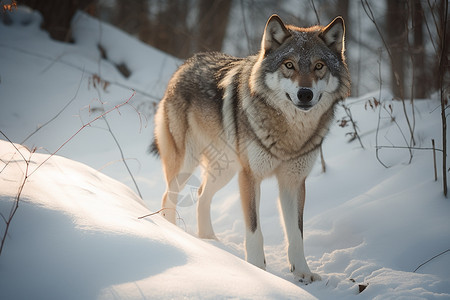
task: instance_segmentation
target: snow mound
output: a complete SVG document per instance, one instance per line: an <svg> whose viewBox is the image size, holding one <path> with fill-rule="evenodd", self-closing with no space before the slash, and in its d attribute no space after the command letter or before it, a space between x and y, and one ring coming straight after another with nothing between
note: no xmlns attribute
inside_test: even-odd
<svg viewBox="0 0 450 300"><path fill-rule="evenodd" d="M315 299L311 295L295 285L255 267L224 251L193 237L156 215L141 219L137 218L150 212L139 198L128 187L85 165L59 156L54 156L40 166L49 156L45 154L31 153L18 144L22 157L10 142L0 141L1 172L0 177L0 211L6 212L12 207L25 174L27 178L19 200L19 207L12 221L8 237L0 261L0 293L2 299L107 299L116 298L125 299L164 298L290 298ZM22 156L29 160L28 168ZM5 229L2 222L1 233Z"/></svg>

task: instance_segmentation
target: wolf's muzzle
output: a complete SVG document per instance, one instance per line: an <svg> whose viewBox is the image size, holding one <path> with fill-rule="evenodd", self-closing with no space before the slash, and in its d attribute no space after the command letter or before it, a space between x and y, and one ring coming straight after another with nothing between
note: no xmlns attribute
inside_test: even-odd
<svg viewBox="0 0 450 300"><path fill-rule="evenodd" d="M307 104L312 100L314 95L312 91L310 89L302 88L298 91L297 96L299 101L303 104Z"/></svg>
<svg viewBox="0 0 450 300"><path fill-rule="evenodd" d="M299 102L296 106L304 110L309 110L313 105L310 103L314 97L314 94L312 90L305 88L301 88L297 93L297 97L299 101Z"/></svg>

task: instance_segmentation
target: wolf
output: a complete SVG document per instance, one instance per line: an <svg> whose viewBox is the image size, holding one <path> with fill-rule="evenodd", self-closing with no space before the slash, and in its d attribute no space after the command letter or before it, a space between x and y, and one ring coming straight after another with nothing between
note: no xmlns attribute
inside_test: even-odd
<svg viewBox="0 0 450 300"><path fill-rule="evenodd" d="M319 275L311 272L304 255L303 234L303 213L305 201L305 180L312 168L319 150L333 120L336 103L350 95L350 77L345 58L345 29L343 17L337 17L326 26L316 26L304 28L284 24L279 16L273 14L266 23L259 53L242 59L217 52L196 54L179 67L171 79L155 115L155 123L153 149L160 157L167 187L162 199L162 215L172 223L176 222L177 197L192 172L200 165L202 170L202 182L198 190L197 215L198 237L209 239L215 238L210 215L210 206L213 195L228 183L237 172L245 226L245 259L264 270L266 265L259 215L261 181L271 175L277 178L279 189L279 201L287 244L287 253L290 269L298 280L307 284L320 279Z"/></svg>

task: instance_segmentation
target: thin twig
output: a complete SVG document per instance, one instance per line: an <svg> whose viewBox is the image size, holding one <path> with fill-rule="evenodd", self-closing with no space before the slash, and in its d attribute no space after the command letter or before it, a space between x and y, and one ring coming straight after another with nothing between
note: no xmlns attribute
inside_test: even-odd
<svg viewBox="0 0 450 300"><path fill-rule="evenodd" d="M162 208L157 211L143 216L137 218L140 219L141 219L151 216L158 214L164 210L171 209L173 208ZM177 210L175 209L174 209L175 211Z"/></svg>
<svg viewBox="0 0 450 300"><path fill-rule="evenodd" d="M309 1L311 2L311 5L315 13L315 14L318 24L320 24L320 20L319 15L315 6L315 4L314 0Z"/></svg>
<svg viewBox="0 0 450 300"><path fill-rule="evenodd" d="M437 177L437 171L436 154L435 141L436 140L432 139L433 156L434 175L434 178L436 182L438 178Z"/></svg>
<svg viewBox="0 0 450 300"><path fill-rule="evenodd" d="M20 197L28 177L29 160L24 162L26 162L26 170L25 175L22 182L20 186L16 197L15 196L15 201L10 213L8 219L5 223L6 226L2 237L0 248L0 256L1 256L6 240L11 223L18 209L19 205ZM3 219L5 219L4 216Z"/></svg>
<svg viewBox="0 0 450 300"><path fill-rule="evenodd" d="M251 48L250 38L248 32L247 27L245 14L244 1L242 0L240 1L241 7L241 12L243 20L243 27L246 38L248 52L251 52L252 49Z"/></svg>
<svg viewBox="0 0 450 300"><path fill-rule="evenodd" d="M41 129L53 121L60 116L63 111L76 99L81 85L84 74L84 69L81 77L75 94L72 98L72 99L68 101L64 107L55 115L49 120L42 125L38 126L35 131L34 131L27 136L20 144L24 144L24 143Z"/></svg>
<svg viewBox="0 0 450 300"><path fill-rule="evenodd" d="M432 150L442 152L444 151L441 149L436 148L422 147L418 147L400 146L374 146L378 149L382 149L386 148L391 149L403 149L420 150L425 150L429 151Z"/></svg>
<svg viewBox="0 0 450 300"><path fill-rule="evenodd" d="M30 158L26 159L19 149L16 146L1 130L0 133L7 139L20 155L26 164L26 168L22 182L19 187L14 203L9 214L8 218L6 218L2 215L1 215L4 221L6 226L3 234L0 246L0 257L4 247L11 223L19 207L19 203L22 192L27 181L29 176L28 171L29 171L29 167L31 156L33 153L31 150L30 154Z"/></svg>
<svg viewBox="0 0 450 300"><path fill-rule="evenodd" d="M418 266L413 272L414 273L420 268L424 265L428 263L434 259L448 252L450 252L450 249L448 249L434 256Z"/></svg>
<svg viewBox="0 0 450 300"><path fill-rule="evenodd" d="M364 11L369 18L369 19L374 25L386 49L391 60L392 62L392 52L391 54L390 48L385 40L380 28L379 27L377 21L376 23L375 17L371 8L367 0L361 0L362 6Z"/></svg>
<svg viewBox="0 0 450 300"><path fill-rule="evenodd" d="M436 48L432 33L431 34L431 30L430 30L427 18L427 14L425 13L423 13L423 17L425 21L425 23L427 30L428 34L430 38L431 43L435 52L436 54L437 52L437 48ZM431 8L429 0L428 1L428 3L430 7L430 11L432 15L434 14L433 11L433 9ZM433 18L434 20L434 15Z"/></svg>
<svg viewBox="0 0 450 300"><path fill-rule="evenodd" d="M115 106L109 110L103 113L92 120L85 124L80 128L68 139L61 145L59 146L57 150L52 153L40 164L28 175L30 176L33 174L44 164L52 157L58 152L69 142L85 128L85 127L89 126L96 121L101 118L113 111L129 103L130 100L135 96L136 92L134 89L132 94L126 101Z"/></svg>
<svg viewBox="0 0 450 300"><path fill-rule="evenodd" d="M429 8L430 8L430 12L432 16L434 24L435 25L437 34L439 39L442 40L442 35L441 37L442 32L440 30L439 23L436 19L434 12L435 9L432 6L429 0L427 0ZM436 48L435 49L436 51Z"/></svg>
<svg viewBox="0 0 450 300"><path fill-rule="evenodd" d="M396 125L402 136L406 145L407 146L403 148L408 148L409 150L410 158L408 163L412 163L411 162L413 158L413 154L411 149L413 148L408 142L400 126L393 115L392 116L392 112L387 109L386 109L385 105L383 105L383 109L388 113L392 121Z"/></svg>
<svg viewBox="0 0 450 300"><path fill-rule="evenodd" d="M104 116L103 119L105 122L107 126L108 130L112 137L116 145L119 150L122 160L122 161L134 184L137 192L138 193L140 198L143 199L142 195L135 179L127 163L121 146L118 140L113 132L109 123L106 116ZM102 23L100 21L99 23L99 44L101 44L103 31ZM98 67L98 72L100 79L102 75L101 64L101 57L99 57L99 60L97 65ZM95 85L95 88L97 92L100 103L104 104L101 100L101 93L99 85Z"/></svg>
<svg viewBox="0 0 450 300"><path fill-rule="evenodd" d="M391 64L394 62L394 59L390 48L385 40L380 28L379 27L372 10L367 0L361 0L362 5L363 9L370 20L374 25L379 35L380 36L388 54ZM409 119L404 98L404 93L402 85L400 84L398 80L396 80L396 82L399 88L400 96L406 121L410 132L412 144L410 145L414 145L416 144L414 136L414 131Z"/></svg>
<svg viewBox="0 0 450 300"><path fill-rule="evenodd" d="M365 149L365 148L362 142L358 133L358 128L355 121L353 119L351 111L349 107L347 106L342 102L341 105L344 109L344 110L352 125L353 131L353 138L357 138L362 148Z"/></svg>
<svg viewBox="0 0 450 300"><path fill-rule="evenodd" d="M320 156L322 169L322 173L326 173L326 164L324 159L323 150L322 143L319 148L320 152Z"/></svg>
<svg viewBox="0 0 450 300"><path fill-rule="evenodd" d="M108 128L108 130L112 137L118 148L123 162L132 180L139 195L142 200L143 198L143 197L138 186L136 181L127 163L122 149L120 145L107 120L106 116L102 118L105 122Z"/></svg>
<svg viewBox="0 0 450 300"><path fill-rule="evenodd" d="M137 218L140 219L144 219L144 218L152 216L158 214L163 211L166 210L173 210L175 211L177 215L177 219L183 222L185 229L185 231L187 231L187 227L185 222L183 218L182 219L178 211L174 208L162 208L157 211L140 217Z"/></svg>
<svg viewBox="0 0 450 300"><path fill-rule="evenodd" d="M113 85L121 87L129 90L133 90L138 93L156 101L158 101L162 98L157 96L148 93L148 92L141 90L137 88L131 88L131 87L119 82L107 80L111 85ZM0 44L0 47L2 47L10 49L24 53L33 56L52 61L54 61L54 59L45 55L36 53L16 47L8 45L2 44ZM85 70L85 69L78 66L69 62L67 62L63 60L58 60L57 62L65 65L79 70L85 73L94 77L95 73Z"/></svg>
<svg viewBox="0 0 450 300"><path fill-rule="evenodd" d="M0 134L2 134L7 140L7 141L11 143L16 150L21 156L24 161L26 161L26 158L24 156L16 146L8 137L2 130L0 130Z"/></svg>
<svg viewBox="0 0 450 300"><path fill-rule="evenodd" d="M378 139L380 126L381 120L381 106L380 106L378 115L378 119L377 123L375 139L376 149L376 157L380 164L386 168L388 168L388 166L382 162L381 158L379 156ZM381 70L381 62L382 62L381 58L382 52L380 48L379 52L378 69L380 83L379 94L379 101L381 102L382 83Z"/></svg>
<svg viewBox="0 0 450 300"><path fill-rule="evenodd" d="M414 54L414 50L410 43L409 38L410 33L408 24L408 20L406 20L405 29L406 27L406 42L408 49L408 53L410 57L412 69L411 72L411 82L410 99L412 114L412 132L416 131L415 130L416 122L415 112L414 99L415 75L416 77L415 63ZM408 1L406 4L408 8L407 18L411 17L411 9ZM411 134L410 145L415 146L415 142L413 134L412 136Z"/></svg>

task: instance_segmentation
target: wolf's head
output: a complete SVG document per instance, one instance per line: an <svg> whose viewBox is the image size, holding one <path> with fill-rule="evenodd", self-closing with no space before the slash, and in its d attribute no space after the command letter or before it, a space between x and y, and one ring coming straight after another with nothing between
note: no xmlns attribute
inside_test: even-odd
<svg viewBox="0 0 450 300"><path fill-rule="evenodd" d="M345 61L345 42L344 38L345 34L344 20L339 16L326 26L315 26L307 28L301 28L289 25L287 27L277 15L272 15L267 22L261 44L261 48L257 62L253 68L252 73L251 88L253 93L259 93L262 84L277 96L272 100L292 103L300 110L307 111L311 109L324 99L329 102L333 103L348 96L350 91L350 76Z"/></svg>

